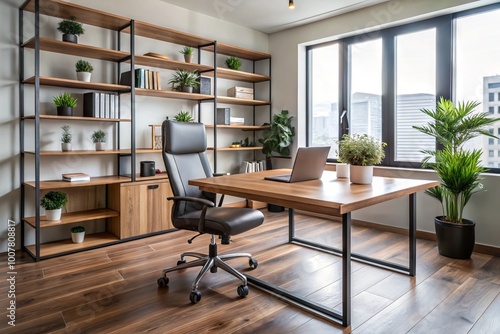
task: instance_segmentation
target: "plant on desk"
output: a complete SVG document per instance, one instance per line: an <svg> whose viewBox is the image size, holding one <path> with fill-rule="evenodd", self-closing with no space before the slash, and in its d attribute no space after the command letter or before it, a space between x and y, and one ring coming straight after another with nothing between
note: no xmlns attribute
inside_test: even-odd
<svg viewBox="0 0 500 334"><path fill-rule="evenodd" d="M58 191L48 191L45 195L41 200L40 205L45 209L46 213L46 219L51 221L56 220L60 220L62 208L65 206L68 200L67 196L65 193Z"/></svg>
<svg viewBox="0 0 500 334"><path fill-rule="evenodd" d="M426 150L422 151L426 156L423 162L423 167L428 166L435 170L441 184L437 187L426 190L425 193L437 199L442 205L443 215L435 218L435 227L438 244L439 254L452 258L467 259L471 256L475 243L475 223L462 217L464 207L468 202L472 195L482 190L480 173L486 171L481 162L482 150L478 149L469 150L463 147L466 142L480 135L498 138L488 131L488 127L499 121L500 118L490 118L487 112L474 112L479 103L475 101L458 103L456 107L452 101L440 97L435 110L424 109L420 110L432 119L425 126L412 126L419 131L434 137L443 148L439 150Z"/></svg>
<svg viewBox="0 0 500 334"><path fill-rule="evenodd" d="M358 184L369 184L372 182L373 172L373 165L380 164L385 156L384 148L388 145L374 137L364 134L357 134L349 135L345 134L339 142L338 155L338 160L341 162L350 164L350 182Z"/></svg>

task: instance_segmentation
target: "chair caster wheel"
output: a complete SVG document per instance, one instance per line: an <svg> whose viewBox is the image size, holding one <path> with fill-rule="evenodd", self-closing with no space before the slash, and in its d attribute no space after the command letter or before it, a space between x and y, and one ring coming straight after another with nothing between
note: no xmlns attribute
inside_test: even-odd
<svg viewBox="0 0 500 334"><path fill-rule="evenodd" d="M161 277L157 279L157 283L160 288L166 287L168 285L169 281L168 277Z"/></svg>
<svg viewBox="0 0 500 334"><path fill-rule="evenodd" d="M187 262L184 260L179 260L178 262L177 260L177 265L185 264Z"/></svg>
<svg viewBox="0 0 500 334"><path fill-rule="evenodd" d="M250 268L254 269L258 267L258 261L256 259L252 258L249 260L249 264Z"/></svg>
<svg viewBox="0 0 500 334"><path fill-rule="evenodd" d="M194 291L192 291L190 295L190 300L192 304L194 304L198 303L201 299L201 295L200 291L196 290Z"/></svg>
<svg viewBox="0 0 500 334"><path fill-rule="evenodd" d="M238 295L243 298L247 296L249 292L249 289L247 285L242 285L238 287L237 290Z"/></svg>

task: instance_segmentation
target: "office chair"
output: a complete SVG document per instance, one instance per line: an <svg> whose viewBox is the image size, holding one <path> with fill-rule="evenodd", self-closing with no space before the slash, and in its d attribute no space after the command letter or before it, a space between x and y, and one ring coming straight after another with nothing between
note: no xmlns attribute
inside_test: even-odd
<svg viewBox="0 0 500 334"><path fill-rule="evenodd" d="M227 207L215 206L216 194L201 191L198 187L189 185L188 181L192 179L213 177L205 151L207 146L205 128L202 123L185 123L167 120L162 123L163 156L169 180L174 196L167 199L173 201L171 216L173 226L179 229L195 231L199 233L188 241L188 243L201 234L211 234L211 238L208 255L194 252L188 252L181 254L180 260L175 267L164 269L161 276L157 282L160 287L166 286L169 280L166 274L173 271L199 266L203 266L191 287L190 301L195 304L202 298L198 286L202 278L209 270L214 273L220 268L240 279L242 283L237 290L239 297L245 297L248 293L247 278L223 261L246 256L249 260L249 266L254 269L258 266L258 262L248 253L242 253L222 255L217 254L216 236L220 237L223 243L229 243L230 236L245 232L262 224L264 217L261 211L252 209ZM186 257L195 257L194 261L186 262Z"/></svg>

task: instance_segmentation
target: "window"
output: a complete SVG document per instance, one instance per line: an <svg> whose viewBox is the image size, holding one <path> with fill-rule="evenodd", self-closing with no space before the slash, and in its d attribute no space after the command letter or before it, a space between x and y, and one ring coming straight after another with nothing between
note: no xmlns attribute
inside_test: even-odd
<svg viewBox="0 0 500 334"><path fill-rule="evenodd" d="M430 29L396 36L396 120L394 130L396 134L396 155L395 160L421 162L425 155L420 150L435 150L435 139L412 128L413 125L425 125L431 118L421 112L421 108L434 109L436 99L436 29ZM420 145L414 145L418 141Z"/></svg>
<svg viewBox="0 0 500 334"><path fill-rule="evenodd" d="M488 152L488 156L492 158L493 156L494 158L494 151L493 150L489 150Z"/></svg>
<svg viewBox="0 0 500 334"><path fill-rule="evenodd" d="M437 147L434 139L415 130L412 126L428 123L428 118L420 109L435 109L436 101L441 97L451 99L456 103L464 101L479 101L480 105L475 112L485 112L495 116L500 114L500 63L498 59L500 44L490 41L500 41L500 3L452 14L337 40L333 43L308 47L308 110L308 143L332 143L342 131L342 124L338 119L345 109L349 117L349 133L366 133L381 139L388 144L383 165L401 167L421 167L422 150L433 150ZM489 157L489 147L497 151L500 141L486 136L479 136L466 143L466 149L482 149L484 153L482 160L484 165L494 168L493 172L500 173L496 168L499 157ZM321 81L331 79L330 88L315 92L313 87L317 87ZM491 128L500 136L500 121ZM329 64L322 65L314 64L321 59L328 59ZM331 49L330 56L322 58L318 55ZM331 112L331 117L321 116Z"/></svg>

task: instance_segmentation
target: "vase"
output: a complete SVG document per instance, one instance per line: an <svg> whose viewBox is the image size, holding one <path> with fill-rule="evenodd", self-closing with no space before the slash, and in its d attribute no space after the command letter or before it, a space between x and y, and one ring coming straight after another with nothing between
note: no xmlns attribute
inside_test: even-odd
<svg viewBox="0 0 500 334"><path fill-rule="evenodd" d="M192 61L192 56L194 55L190 54L184 54L184 58L186 63L191 63Z"/></svg>
<svg viewBox="0 0 500 334"><path fill-rule="evenodd" d="M345 163L338 163L340 164L336 164L336 172L337 178L349 178L349 165Z"/></svg>
<svg viewBox="0 0 500 334"><path fill-rule="evenodd" d="M65 42L75 43L76 44L78 43L78 39L77 35L71 34L63 34L62 36L62 40Z"/></svg>
<svg viewBox="0 0 500 334"><path fill-rule="evenodd" d="M73 108L71 107L57 107L57 115L60 116L72 116L73 114Z"/></svg>
<svg viewBox="0 0 500 334"><path fill-rule="evenodd" d="M85 233L86 232L76 232L78 233L71 232L71 236L73 243L82 243L84 241Z"/></svg>
<svg viewBox="0 0 500 334"><path fill-rule="evenodd" d="M189 86L190 87L184 87L183 86L182 91L188 93L192 93L193 91L193 87Z"/></svg>
<svg viewBox="0 0 500 334"><path fill-rule="evenodd" d="M61 143L61 147L63 152L67 152L72 151L72 147L71 143Z"/></svg>
<svg viewBox="0 0 500 334"><path fill-rule="evenodd" d="M60 207L59 209L49 210L45 210L46 212L46 220L51 221L57 221L61 219L61 214L62 210Z"/></svg>
<svg viewBox="0 0 500 334"><path fill-rule="evenodd" d="M97 142L95 143L96 151L104 151L105 149L106 143L104 142Z"/></svg>
<svg viewBox="0 0 500 334"><path fill-rule="evenodd" d="M91 72L76 72L77 76L77 80L85 82L90 82L91 78Z"/></svg>
<svg viewBox="0 0 500 334"><path fill-rule="evenodd" d="M459 224L446 221L443 216L435 217L435 228L439 254L448 257L458 259L468 259L471 257L475 243L475 222L466 219L462 219L462 223Z"/></svg>
<svg viewBox="0 0 500 334"><path fill-rule="evenodd" d="M373 173L373 166L364 166L350 165L350 179L351 183L358 184L370 184L372 183Z"/></svg>

